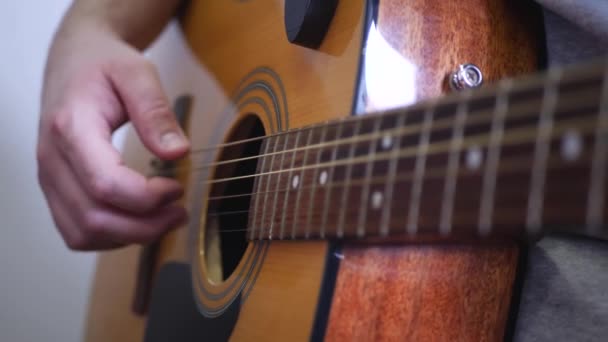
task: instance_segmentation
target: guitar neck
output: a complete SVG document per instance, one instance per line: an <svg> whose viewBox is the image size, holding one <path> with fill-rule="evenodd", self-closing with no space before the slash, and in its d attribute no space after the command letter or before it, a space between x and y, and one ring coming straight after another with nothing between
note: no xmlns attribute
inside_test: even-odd
<svg viewBox="0 0 608 342"><path fill-rule="evenodd" d="M267 137L262 144L251 203L248 235L249 239L283 239L375 237L438 238L535 237L547 230L566 230L608 239L605 223L607 219L608 99L607 66L604 62L570 69L551 69L548 73L519 81L505 80L496 85L473 92L466 91L412 107L306 127Z"/></svg>

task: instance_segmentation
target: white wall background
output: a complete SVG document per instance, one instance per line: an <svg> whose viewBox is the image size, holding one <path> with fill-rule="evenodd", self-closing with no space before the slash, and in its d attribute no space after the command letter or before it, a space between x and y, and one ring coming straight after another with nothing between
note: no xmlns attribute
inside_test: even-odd
<svg viewBox="0 0 608 342"><path fill-rule="evenodd" d="M96 254L71 252L67 249L56 230L38 184L35 152L39 114L39 98L47 50L55 30L71 0L20 1L3 1L0 12L0 342L23 342L46 341L77 342L82 341L88 306L89 293L95 269ZM200 84L190 85L193 78L201 82L205 77L199 71L181 39L174 23L146 54L157 64L169 98L196 89L198 97L204 100L206 96L221 96ZM122 148L127 132L125 128L115 136L115 144ZM149 157L143 149L138 156L146 166ZM177 68L174 60L182 60L183 67Z"/></svg>
<svg viewBox="0 0 608 342"><path fill-rule="evenodd" d="M39 96L46 51L54 30L70 0L47 0L43 1L21 0L17 1L3 1L0 12L0 228L0 342L67 341L81 341L88 300L88 294L94 270L95 254L69 252L56 232L39 188L36 176L35 149L39 111Z"/></svg>

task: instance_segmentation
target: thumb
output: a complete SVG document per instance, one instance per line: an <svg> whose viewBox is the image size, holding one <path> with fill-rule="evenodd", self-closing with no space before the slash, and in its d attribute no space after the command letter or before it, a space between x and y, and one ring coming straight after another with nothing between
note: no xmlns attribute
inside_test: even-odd
<svg viewBox="0 0 608 342"><path fill-rule="evenodd" d="M133 63L114 64L109 69L109 77L124 104L125 109L139 136L146 147L159 158L170 160L183 156L189 150L189 143L183 131L180 127L165 95L155 65L142 58Z"/></svg>

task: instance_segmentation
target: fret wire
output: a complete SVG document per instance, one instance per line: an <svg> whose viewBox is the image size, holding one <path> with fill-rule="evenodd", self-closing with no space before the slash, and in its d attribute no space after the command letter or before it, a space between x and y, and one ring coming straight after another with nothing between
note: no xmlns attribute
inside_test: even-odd
<svg viewBox="0 0 608 342"><path fill-rule="evenodd" d="M258 214L259 200L260 196L256 195L255 198L254 208L251 226L250 238L252 241L255 235L256 225L257 212ZM259 169L261 171L259 178L256 178L254 182L255 184L254 189L260 187L262 182L262 174L264 171L265 164L267 158L262 158L262 162ZM263 142L265 154L268 150L269 146L268 140Z"/></svg>
<svg viewBox="0 0 608 342"><path fill-rule="evenodd" d="M529 168L523 166L528 159L524 158L512 157L512 158L501 160L501 167L499 171L503 174L518 172L523 173L529 171ZM445 168L437 168L427 169L424 176L425 179L439 179L445 177ZM555 167L563 167L564 162L558 155L553 157L549 158L549 163L547 165L548 169ZM414 181L415 176L414 172L407 172L400 174L396 177L396 181L403 182ZM385 177L373 177L371 180L372 184L379 184L387 182ZM346 186L346 181L331 183L332 187ZM591 162L591 154L588 154L587 157L578 159L579 162ZM357 181L351 181L350 185L364 185L362 179ZM459 172L459 176L464 176L466 173Z"/></svg>
<svg viewBox="0 0 608 342"><path fill-rule="evenodd" d="M262 140L263 141L267 141L275 137L276 137L288 134L292 134L298 131L310 131L316 129L320 127L320 123L313 123L315 124L310 124L299 127L286 130L264 136L262 136L235 141L218 144L214 146L195 149L189 154L192 155L210 151L214 151L220 149L228 147L237 146L243 144ZM338 118L325 121L323 124L328 125L336 125L342 122L347 121L343 118ZM397 110L403 110L402 109L394 109Z"/></svg>
<svg viewBox="0 0 608 342"><path fill-rule="evenodd" d="M504 139L512 144L530 141L535 141L537 129L529 130L527 126L520 128L511 130L508 139ZM296 168L293 170L306 170L320 167L345 165L368 162L369 156L361 156L348 159L345 159L333 162L326 162L315 165L308 165ZM254 174L213 180L203 182L206 184L210 184L248 178L259 177L257 176L274 174L291 171L288 169L271 171L261 174ZM468 139L464 139L463 143L465 148L481 144L486 144L489 139L489 134L477 134ZM585 118L581 119L570 119L561 121L569 125L578 125L580 129L591 128L596 129L596 123L592 122ZM428 144L427 148L429 154L433 154L448 151L450 144L449 142L441 141L437 143ZM416 156L419 147L409 147L400 149L398 157L403 157ZM390 157L390 153L384 153L376 154L376 160L388 160ZM565 132L568 127L565 125L559 128ZM488 145L483 145L480 147L485 147Z"/></svg>
<svg viewBox="0 0 608 342"><path fill-rule="evenodd" d="M269 239L272 239L272 234L274 226L275 220L276 211L278 194L278 190L280 185L282 173L279 173L276 183L274 201L273 200L272 210L272 214L270 220L270 226ZM285 157L286 153L282 153L284 154L281 154L281 160L280 158L279 168L283 167ZM287 144L289 140L289 135L284 135L284 139L285 139L283 146L283 150L285 150L287 146ZM289 178L288 177L287 182L288 183L289 182Z"/></svg>
<svg viewBox="0 0 608 342"><path fill-rule="evenodd" d="M459 169L461 151L463 143L464 125L467 117L468 109L467 99L471 96L470 90L465 90L462 97L462 101L458 106L456 116L454 119L454 126L448 159L445 183L440 216L439 232L443 236L451 234L454 199L456 188L456 174Z"/></svg>
<svg viewBox="0 0 608 342"><path fill-rule="evenodd" d="M394 133L398 135L402 133L405 137L409 134L413 135L417 135L423 125L415 123L409 126L398 128L386 129L376 133L368 133L350 137L309 145L295 149L295 151L303 151L307 149L314 149L326 147L332 147L335 145L344 145L356 142L361 142L370 141L382 137L382 135L387 133L389 134ZM197 169L204 169L210 167L214 167L226 164L243 161L270 156L283 153L294 152L294 148L288 150L275 152L271 152L260 155L246 157L207 164ZM452 123L452 119L450 118L435 121L434 128L449 128ZM470 123L483 123L489 116L479 115ZM409 110L404 110L398 114L405 114L409 112ZM365 114L368 115L377 115L382 116L386 114ZM521 115L528 114L522 111Z"/></svg>
<svg viewBox="0 0 608 342"><path fill-rule="evenodd" d="M417 135L422 128L422 124L414 123L414 124L399 128L385 129L378 133L368 133L318 144L296 148L295 151L302 151L306 149L315 149L321 147L330 147L334 145L343 145L353 142L361 142L370 141L374 139L380 138L385 134L403 134L403 136ZM283 151L271 152L263 154L211 163L195 168L195 170L201 170L216 166L249 160L285 153L294 152L294 149L288 149ZM580 94L565 93L560 95L560 109L567 111L579 107L579 103L583 102L586 93ZM532 102L525 103L516 103L511 106L512 109L518 108L521 110L509 114L509 118L521 118L532 117L537 114L531 110L526 110ZM467 125L476 124L491 123L492 119L491 113L484 110L477 110L481 113L471 117L467 120ZM450 128L452 124L452 118L448 117L434 121L433 128L434 131L439 129ZM411 110L404 110L399 114L407 114ZM565 100L570 98L574 101L569 102ZM179 166L176 170L180 170Z"/></svg>
<svg viewBox="0 0 608 342"><path fill-rule="evenodd" d="M298 219L299 207L302 186L299 186L295 189L296 193L296 200L295 207L293 213L293 219L291 235L292 239L295 239ZM306 165L309 149L304 150L303 162L302 165ZM314 130L310 129L307 139L307 145L309 145L311 141ZM300 183L304 183L303 174L305 169L302 167L299 175ZM323 126L326 127L328 126Z"/></svg>
<svg viewBox="0 0 608 342"><path fill-rule="evenodd" d="M330 166L328 173L327 182L324 186L326 187L325 194L323 210L322 217L320 237L325 237L326 231L327 220L329 213L328 214L329 206L329 201L331 197L332 188L330 184L332 183L333 176L334 172L334 166ZM338 146L334 145L334 147L332 151L332 155L331 160L335 161L337 154L337 150ZM341 130L342 126L338 126L336 134L336 138L339 139L341 134Z"/></svg>
<svg viewBox="0 0 608 342"><path fill-rule="evenodd" d="M350 162L346 167L345 173L346 185L343 190L339 208L339 213L337 231L337 235L340 239L344 234L344 223L347 209L346 202L348 198L349 189L349 185L352 177L352 165ZM349 154L348 159L352 159L354 156L355 147L355 143L352 143L349 150ZM360 130L360 126L361 120L355 121L355 130L354 135L356 136Z"/></svg>
<svg viewBox="0 0 608 342"><path fill-rule="evenodd" d="M265 228L263 228L266 224L266 213L268 212L267 208L268 200L268 193L266 193L264 197L264 199L261 223L262 227L262 231ZM274 146L273 150L276 151L278 147L280 139L281 136L277 136L277 137L274 142ZM274 163L276 155L272 155L270 163L269 170L273 170L274 166ZM270 186L270 175L267 175L266 180L266 191L269 192ZM261 231L260 234L260 239L262 239L262 234L265 232Z"/></svg>
<svg viewBox="0 0 608 342"><path fill-rule="evenodd" d="M418 219L422 189L422 185L423 177L425 172L427 152L428 151L431 127L433 123L434 106L429 106L425 112L423 125L418 146L415 168L414 180L410 196L410 202L407 220L406 231L409 235L416 235L418 228Z"/></svg>
<svg viewBox="0 0 608 342"><path fill-rule="evenodd" d="M561 77L561 69L550 69L547 76L540 116L538 126L538 131L535 148L531 178L531 190L529 195L526 225L530 233L536 233L540 228L542 217L544 194L544 190L546 171L546 163L549 152L550 145L548 141L553 129L553 117L558 98L557 89L558 83Z"/></svg>
<svg viewBox="0 0 608 342"><path fill-rule="evenodd" d="M588 194L586 220L587 226L590 233L598 233L603 223L603 212L605 197L606 177L606 173L608 161L608 65L606 65L604 75L600 105L598 113L598 122L594 139L595 143L592 161L590 180L590 186Z"/></svg>
<svg viewBox="0 0 608 342"><path fill-rule="evenodd" d="M482 193L480 203L480 211L478 231L482 237L490 233L493 214L495 193L498 165L500 159L501 149L501 145L504 133L504 124L508 109L508 95L513 83L509 80L499 82L498 93L496 100L494 118L492 123L490 141L487 151L487 160L482 182Z"/></svg>
<svg viewBox="0 0 608 342"><path fill-rule="evenodd" d="M445 168L437 168L433 169L425 169L424 179L432 178L445 177ZM411 172L409 173L397 173L395 180L397 181L410 180L415 181L415 172ZM371 184L384 184L387 180L387 176L377 176L371 178ZM354 186L363 185L367 180L361 179L350 180L349 185ZM330 183L331 187L343 186L347 185L345 180L341 182L334 182ZM435 172L434 175L438 177L430 177L429 174L431 171ZM522 158L516 160L519 161L524 162L528 159ZM282 189L281 192L288 191L288 189ZM503 160L501 160L501 169L503 164ZM303 189L309 189L312 187L306 187ZM592 133L591 131L588 132Z"/></svg>
<svg viewBox="0 0 608 342"><path fill-rule="evenodd" d="M371 158L366 165L364 180L365 185L362 192L361 197L361 203L357 228L357 236L361 238L365 236L366 221L367 215L368 209L369 211L368 204L370 183L373 164L372 158L373 159L376 153L377 145L379 139L374 139L370 145L368 154L372 157ZM374 132L378 132L380 129L380 125L382 121L382 117L375 117Z"/></svg>
<svg viewBox="0 0 608 342"><path fill-rule="evenodd" d="M395 179L398 160L399 147L401 146L401 135L398 135L393 138L395 139L389 163L388 178L386 183L384 192L387 200L383 208L380 226L380 236L387 236L389 232L389 223L392 204L393 191ZM404 125L406 120L406 114L398 115L396 126L400 127Z"/></svg>
<svg viewBox="0 0 608 342"><path fill-rule="evenodd" d="M314 205L314 196L316 188L318 174L319 168L315 168L313 174L309 202L308 211L307 209L306 221L305 236L308 240L310 233L312 214L312 209ZM326 137L327 130L327 126L324 126L321 133L320 141L324 141ZM316 160L316 164L320 164L321 150L320 148L317 152Z"/></svg>
<svg viewBox="0 0 608 342"><path fill-rule="evenodd" d="M293 173L293 169L295 164L296 154L295 149L291 155L290 170L287 179L287 187L288 191L286 191L285 196L282 213L280 233L280 239L282 240L284 236L285 223L286 219L287 205L289 198L290 191L289 190L290 182L292 181ZM298 131L296 135L295 140L294 147L297 147L298 145L301 134L302 131Z"/></svg>

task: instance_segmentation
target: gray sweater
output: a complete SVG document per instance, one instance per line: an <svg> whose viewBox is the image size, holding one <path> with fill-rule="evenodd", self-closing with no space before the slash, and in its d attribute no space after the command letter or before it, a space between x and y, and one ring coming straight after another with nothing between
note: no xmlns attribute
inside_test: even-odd
<svg viewBox="0 0 608 342"><path fill-rule="evenodd" d="M608 341L608 241L604 241L570 236L549 236L529 248L527 264L523 279L523 288L514 335L514 341ZM547 56L549 65L561 65L573 63L608 54L608 0L535 0L544 6L545 25L547 42Z"/></svg>

